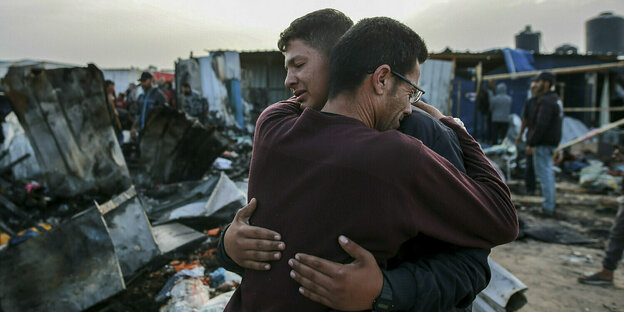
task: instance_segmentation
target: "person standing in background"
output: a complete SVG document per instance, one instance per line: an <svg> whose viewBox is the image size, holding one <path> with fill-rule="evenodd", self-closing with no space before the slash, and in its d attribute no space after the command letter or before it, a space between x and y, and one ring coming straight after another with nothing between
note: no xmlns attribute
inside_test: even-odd
<svg viewBox="0 0 624 312"><path fill-rule="evenodd" d="M534 127L528 129L526 154L533 155L535 174L540 181L543 200L542 206L544 215L551 217L555 217L556 193L554 172L552 168L553 164L553 160L554 150L561 139L561 132L563 113L562 103L558 96L553 89L555 77L552 73L546 72L542 72L536 79L537 96L538 96L535 110L531 119L531 123Z"/></svg>
<svg viewBox="0 0 624 312"><path fill-rule="evenodd" d="M509 114L511 109L512 99L507 93L507 87L504 83L500 83L496 86L495 95L490 98L489 105L492 123L493 132L492 140L494 145L499 144L505 137L508 127Z"/></svg>
<svg viewBox="0 0 624 312"><path fill-rule="evenodd" d="M529 99L526 101L521 114L522 118L521 129L515 141L516 145L521 145L525 129L530 129L534 126L530 122L530 118L534 112L537 100L537 84L535 80L533 80L530 85L529 94ZM524 177L525 183L525 189L528 195L534 195L536 191L536 182L532 155L524 154L524 148L522 148L523 156L526 160Z"/></svg>

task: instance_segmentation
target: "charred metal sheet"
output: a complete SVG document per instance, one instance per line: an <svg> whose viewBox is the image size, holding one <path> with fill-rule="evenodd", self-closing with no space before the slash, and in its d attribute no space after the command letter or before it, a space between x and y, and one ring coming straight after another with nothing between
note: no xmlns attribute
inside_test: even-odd
<svg viewBox="0 0 624 312"><path fill-rule="evenodd" d="M204 239L205 235L191 228L178 223L172 223L155 226L153 228L154 234L159 247L162 253L164 254L186 246L193 243Z"/></svg>
<svg viewBox="0 0 624 312"><path fill-rule="evenodd" d="M205 179L197 181L189 181L166 185L162 185L155 189L140 194L143 203L150 220L159 220L166 214L173 210L186 205L205 204L212 193L219 179L218 176L211 175Z"/></svg>
<svg viewBox="0 0 624 312"><path fill-rule="evenodd" d="M56 196L69 197L86 193L96 193L104 195L112 195L123 191L129 187L131 182L128 170L112 126L110 108L105 97L103 73L91 63L87 68L64 68L47 70L30 67L12 67L2 81L2 86L9 98L14 111L27 134L32 146L48 187Z"/></svg>
<svg viewBox="0 0 624 312"><path fill-rule="evenodd" d="M141 154L139 162L140 179L136 182L142 185L168 184L176 182L201 179L204 174L209 170L213 162L226 148L230 142L228 138L223 135L215 128L201 125L197 119L189 117L185 114L169 108L163 107L155 110L151 113L141 136L140 148Z"/></svg>
<svg viewBox="0 0 624 312"><path fill-rule="evenodd" d="M524 294L528 287L508 271L490 258L488 258L488 262L492 274L490 283L477 297L473 305L473 311L478 312L501 312L516 311L523 307L528 302Z"/></svg>
<svg viewBox="0 0 624 312"><path fill-rule="evenodd" d="M104 216L124 277L128 280L139 269L160 254L150 223L144 211L142 203L137 195L133 185L130 189L107 202L101 205L96 205L100 211Z"/></svg>
<svg viewBox="0 0 624 312"><path fill-rule="evenodd" d="M116 254L104 220L97 209L93 208L85 211L66 223L16 246L0 252L0 309L6 312L21 311L81 311L125 289L124 281Z"/></svg>
<svg viewBox="0 0 624 312"><path fill-rule="evenodd" d="M230 222L233 218L237 210L247 204L246 195L238 187L225 173L221 172L219 179L211 194L207 201L201 201L193 202L177 208L164 215L157 221L153 224L161 224L171 222L176 220L189 224L196 223L192 221L200 221L206 227L216 226Z"/></svg>

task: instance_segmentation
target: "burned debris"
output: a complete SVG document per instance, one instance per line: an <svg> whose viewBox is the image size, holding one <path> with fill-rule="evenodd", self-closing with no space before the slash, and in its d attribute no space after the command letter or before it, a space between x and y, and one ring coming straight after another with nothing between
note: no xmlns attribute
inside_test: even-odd
<svg viewBox="0 0 624 312"><path fill-rule="evenodd" d="M116 141L111 122L109 109L104 94L102 72L93 65L86 68L79 68L46 70L30 67L12 67L3 80L3 88L10 99L12 107L30 141L44 178L47 185L54 186L51 190L55 196L72 197L80 194L95 193L112 195L130 187L131 180L119 145Z"/></svg>
<svg viewBox="0 0 624 312"><path fill-rule="evenodd" d="M232 219L237 209L246 203L246 179L251 146L248 133L236 126L228 127L220 123L211 124L169 107L163 107L151 112L139 141L120 141L113 126L111 108L105 96L103 73L93 65L83 68L44 69L36 66L12 67L2 81L2 88L14 111L6 118L11 137L0 157L4 159L0 168L0 271L0 310L8 312L48 309L57 311L155 310L162 305L174 310L188 299L190 289L202 289L201 298L207 300L236 286L241 280L219 271L213 255L220 228ZM136 295L153 288L148 304ZM212 166L217 158L229 163L225 166ZM178 275L165 289L165 281ZM157 298L159 292L167 293ZM228 171L236 180L231 180Z"/></svg>
<svg viewBox="0 0 624 312"><path fill-rule="evenodd" d="M0 311L35 311L43 309L69 311L173 311L197 309L221 311L240 282L240 276L219 267L214 255L222 226L230 222L238 209L247 203L247 181L252 145L253 119L245 111L261 112L258 107L229 97L229 93L241 86L236 84L245 74L232 69L239 65L232 54L216 53L207 58L179 60L175 79L188 79L192 87L210 95L212 99L201 104L199 116L192 116L178 107L159 107L151 113L138 140L120 140L114 128L110 103L106 99L102 74L97 67L46 69L35 66L13 67L2 81L2 89L14 112L5 117L5 142L0 153L0 281ZM543 218L534 212L541 202L541 197L525 192L517 181L525 164L512 140L518 135L519 119L512 117L507 139L500 144L484 148L485 153L498 168L514 194L513 199L522 219L520 242L540 241L564 245L604 248L609 222L620 204L615 194L621 188L624 166L610 157L612 146L621 144L620 133L614 129L622 122L611 123L601 130L589 131L580 120L565 117L563 134L571 134L556 164L559 192L557 203L561 208L559 218ZM474 311L516 311L526 305L532 285L521 281L491 259L492 283L474 302ZM270 93L253 86L242 86L264 107L274 98L283 99L283 89ZM564 257L566 262L591 262L591 254L573 253Z"/></svg>

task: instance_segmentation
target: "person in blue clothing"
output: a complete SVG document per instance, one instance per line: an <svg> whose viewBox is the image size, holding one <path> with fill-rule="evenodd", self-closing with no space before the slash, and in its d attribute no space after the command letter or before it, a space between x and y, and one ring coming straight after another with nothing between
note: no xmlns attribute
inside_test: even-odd
<svg viewBox="0 0 624 312"><path fill-rule="evenodd" d="M148 72L143 72L139 80L143 93L137 98L138 111L135 117L135 120L131 129L131 138L136 139L138 135L144 128L150 112L156 108L162 106L167 106L167 99L164 93L158 88L154 88L154 77Z"/></svg>

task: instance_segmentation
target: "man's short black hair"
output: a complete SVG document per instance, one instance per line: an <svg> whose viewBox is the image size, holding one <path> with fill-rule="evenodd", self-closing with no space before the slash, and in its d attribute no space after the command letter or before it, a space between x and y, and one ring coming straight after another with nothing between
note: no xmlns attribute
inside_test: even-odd
<svg viewBox="0 0 624 312"><path fill-rule="evenodd" d="M189 83L187 82L183 82L181 86L184 87L191 88Z"/></svg>
<svg viewBox="0 0 624 312"><path fill-rule="evenodd" d="M105 86L107 89L110 85L114 85L114 82L111 80L105 80Z"/></svg>
<svg viewBox="0 0 624 312"><path fill-rule="evenodd" d="M369 71L373 71L383 64L389 65L391 69L403 75L411 71L417 62L423 63L428 56L427 48L420 36L407 26L395 20L385 17L375 17L361 20L346 33L336 45L331 54L330 61L329 98L333 98L340 93L346 91L355 91Z"/></svg>
<svg viewBox="0 0 624 312"><path fill-rule="evenodd" d="M298 39L305 41L307 44L325 54L325 56L329 57L331 50L345 32L353 25L353 21L343 13L337 10L328 8L312 12L294 20L280 35L278 43L278 47L281 52L285 52L290 41Z"/></svg>
<svg viewBox="0 0 624 312"><path fill-rule="evenodd" d="M548 86L552 87L554 85L555 81L555 75L550 72L546 71L542 72L541 72L536 79L537 80L543 80L549 82L550 85Z"/></svg>

